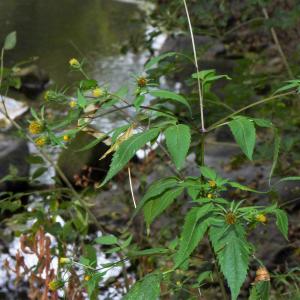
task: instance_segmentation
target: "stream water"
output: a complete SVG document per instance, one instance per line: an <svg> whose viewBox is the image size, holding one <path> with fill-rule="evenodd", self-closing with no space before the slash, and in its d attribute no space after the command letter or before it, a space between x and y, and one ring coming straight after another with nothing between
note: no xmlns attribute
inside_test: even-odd
<svg viewBox="0 0 300 300"><path fill-rule="evenodd" d="M3 41L8 33L15 30L17 34L17 47L6 54L5 65L11 65L32 57L38 57L36 64L47 72L51 80L51 86L55 88L61 88L69 85L79 78L77 74L70 72L69 63L70 58L75 57L79 59L84 59L87 72L101 84L109 83L112 91L133 80L133 74L139 74L146 59L146 53L135 54L131 52L120 54L121 47L132 37L137 41L148 28L136 22L142 13L137 5L132 1L96 0L47 0L0 0L0 41ZM5 299L10 299L10 294L5 291L7 287L13 288L7 277L5 272L0 272L0 299L2 295L1 290L5 292ZM13 257L19 245L17 237L10 244L9 254L1 255L0 262L1 266L5 258ZM29 105L35 105L41 102L42 96L31 102L23 95L14 93L13 96L19 100L26 100ZM113 120L101 119L99 126L110 127ZM99 253L100 263L107 262L105 257ZM34 265L35 261L28 257L28 263ZM53 170L49 170L48 177ZM118 295L112 299L119 299ZM34 152L33 146L30 151Z"/></svg>
<svg viewBox="0 0 300 300"><path fill-rule="evenodd" d="M136 22L141 12L138 7L133 3L110 0L53 0L49 1L37 0L0 0L0 40L3 40L7 33L16 30L18 37L17 48L7 53L6 62L10 64L25 60L31 57L39 57L37 64L48 73L55 86L61 87L72 83L75 75L70 72L68 62L70 58L75 57L80 59L85 58L87 71L101 82L109 82L113 79L114 86L129 79L129 74L139 71L139 58L130 53L124 56L120 55L120 49L132 36L137 41L146 28Z"/></svg>

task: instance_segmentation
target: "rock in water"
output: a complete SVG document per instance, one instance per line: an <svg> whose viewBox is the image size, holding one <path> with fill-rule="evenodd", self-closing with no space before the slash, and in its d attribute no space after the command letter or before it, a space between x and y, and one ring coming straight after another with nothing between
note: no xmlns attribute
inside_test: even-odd
<svg viewBox="0 0 300 300"><path fill-rule="evenodd" d="M28 110L28 106L24 103L19 101L17 101L11 98L0 95L0 129L9 129L12 125L10 121L6 117L4 112L6 111L9 117L14 120L21 116Z"/></svg>
<svg viewBox="0 0 300 300"><path fill-rule="evenodd" d="M104 160L98 160L109 148L105 143L101 142L92 148L84 151L77 151L87 145L96 139L96 138L89 134L85 132L79 132L76 136L70 143L67 149L64 149L60 155L58 161L58 165L62 171L63 171L67 178L75 187L82 188L93 185L100 182L105 176L109 168L110 163L112 155L108 155Z"/></svg>
<svg viewBox="0 0 300 300"><path fill-rule="evenodd" d="M16 72L15 71L15 76L19 77L21 80L21 84L20 91L25 94L28 98L34 98L38 96L41 92L45 90L49 82L49 77L47 73L36 65L30 65L30 66L20 69Z"/></svg>
<svg viewBox="0 0 300 300"><path fill-rule="evenodd" d="M29 165L26 159L29 154L28 146L26 141L6 135L7 134L0 134L0 178L2 179L6 176L11 173L17 173L13 175L20 177L29 177ZM0 183L0 191L14 191L12 192L22 191L26 189L29 184L25 181L20 181L12 179L12 180Z"/></svg>

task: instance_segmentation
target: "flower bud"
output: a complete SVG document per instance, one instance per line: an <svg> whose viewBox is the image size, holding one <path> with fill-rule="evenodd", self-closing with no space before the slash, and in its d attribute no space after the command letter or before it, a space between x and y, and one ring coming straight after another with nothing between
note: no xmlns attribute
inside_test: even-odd
<svg viewBox="0 0 300 300"><path fill-rule="evenodd" d="M255 219L257 220L255 221L262 223L266 223L267 221L267 217L263 214L259 214L257 215L256 215Z"/></svg>
<svg viewBox="0 0 300 300"><path fill-rule="evenodd" d="M36 146L41 147L43 147L47 142L47 138L42 136L42 137L37 138L35 141Z"/></svg>
<svg viewBox="0 0 300 300"><path fill-rule="evenodd" d="M209 180L211 181L208 181L209 186L212 188L216 187L216 182L213 180Z"/></svg>
<svg viewBox="0 0 300 300"><path fill-rule="evenodd" d="M55 280L51 281L48 285L49 289L52 291L56 291L64 286L64 282L61 280Z"/></svg>
<svg viewBox="0 0 300 300"><path fill-rule="evenodd" d="M98 97L99 97L103 96L104 92L101 88L96 88L92 91L92 95L97 98Z"/></svg>
<svg viewBox="0 0 300 300"><path fill-rule="evenodd" d="M42 132L43 130L43 124L41 122L37 121L33 121L29 124L28 129L31 134L38 134Z"/></svg>
<svg viewBox="0 0 300 300"><path fill-rule="evenodd" d="M70 59L69 63L71 67L75 68L79 68L80 67L80 63L79 62L76 58L71 58L73 59Z"/></svg>
<svg viewBox="0 0 300 300"><path fill-rule="evenodd" d="M71 262L71 259L69 258L64 257L60 257L59 261L61 265L62 264L67 264Z"/></svg>

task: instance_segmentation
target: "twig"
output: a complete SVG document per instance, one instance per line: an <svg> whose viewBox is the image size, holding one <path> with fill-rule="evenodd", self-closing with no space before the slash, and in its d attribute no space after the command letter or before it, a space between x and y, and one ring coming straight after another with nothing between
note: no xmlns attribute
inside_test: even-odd
<svg viewBox="0 0 300 300"><path fill-rule="evenodd" d="M293 95L297 92L293 91L292 91L286 93L268 97L255 102L248 105L239 109L223 118L210 126L209 125L208 131L211 131L217 127L221 124L225 122L232 117L248 109L261 104L278 99L282 97Z"/></svg>
<svg viewBox="0 0 300 300"><path fill-rule="evenodd" d="M130 187L132 199L133 200L134 208L136 208L136 203L133 189L132 180L130 167L128 167L128 174Z"/></svg>
<svg viewBox="0 0 300 300"><path fill-rule="evenodd" d="M295 78L284 53L280 43L276 32L273 26L272 28L271 26L270 30L275 44L278 52L285 67L287 71L290 78L290 79L294 79ZM270 20L269 15L265 7L264 8L263 6L262 11L266 20Z"/></svg>

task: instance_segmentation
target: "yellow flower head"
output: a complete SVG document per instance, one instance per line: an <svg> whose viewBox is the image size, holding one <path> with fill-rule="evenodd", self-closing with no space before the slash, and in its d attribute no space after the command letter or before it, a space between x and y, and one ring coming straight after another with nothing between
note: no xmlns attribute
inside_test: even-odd
<svg viewBox="0 0 300 300"><path fill-rule="evenodd" d="M71 58L73 59L70 59L69 63L71 67L75 68L79 68L80 67L80 63L79 62L76 58Z"/></svg>
<svg viewBox="0 0 300 300"><path fill-rule="evenodd" d="M137 79L137 85L141 88L145 87L147 85L148 81L146 77L142 76L138 78Z"/></svg>
<svg viewBox="0 0 300 300"><path fill-rule="evenodd" d="M59 260L60 264L67 264L71 262L71 259L65 257L61 257Z"/></svg>
<svg viewBox="0 0 300 300"><path fill-rule="evenodd" d="M68 135L64 135L63 138L64 141L66 142L70 140L70 137Z"/></svg>
<svg viewBox="0 0 300 300"><path fill-rule="evenodd" d="M257 215L256 215L255 219L257 220L255 221L262 223L266 223L268 221L266 216L263 214L259 214Z"/></svg>
<svg viewBox="0 0 300 300"><path fill-rule="evenodd" d="M216 182L213 180L209 180L211 181L208 181L209 186L212 188L216 187Z"/></svg>
<svg viewBox="0 0 300 300"><path fill-rule="evenodd" d="M35 144L39 147L43 147L46 143L47 142L47 138L43 136L41 137L40 137L35 140Z"/></svg>
<svg viewBox="0 0 300 300"><path fill-rule="evenodd" d="M225 220L227 224L231 225L235 224L237 219L234 213L232 212L228 212L225 216Z"/></svg>
<svg viewBox="0 0 300 300"><path fill-rule="evenodd" d="M103 96L104 92L101 88L96 88L92 91L92 95L97 98L98 97L99 97Z"/></svg>
<svg viewBox="0 0 300 300"><path fill-rule="evenodd" d="M60 280L55 280L51 281L48 285L48 286L51 291L55 291L63 287L64 286L64 282Z"/></svg>
<svg viewBox="0 0 300 300"><path fill-rule="evenodd" d="M75 108L77 106L77 102L73 100L69 102L69 105L71 108Z"/></svg>
<svg viewBox="0 0 300 300"><path fill-rule="evenodd" d="M209 193L208 195L207 193L207 198L212 199L213 198L213 194Z"/></svg>
<svg viewBox="0 0 300 300"><path fill-rule="evenodd" d="M43 124L41 122L37 121L32 121L29 125L28 129L31 134L38 134L42 132L43 130Z"/></svg>
<svg viewBox="0 0 300 300"><path fill-rule="evenodd" d="M84 279L85 281L89 281L91 278L91 276L89 275L85 275Z"/></svg>

